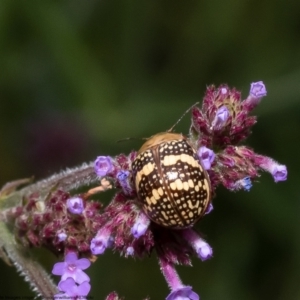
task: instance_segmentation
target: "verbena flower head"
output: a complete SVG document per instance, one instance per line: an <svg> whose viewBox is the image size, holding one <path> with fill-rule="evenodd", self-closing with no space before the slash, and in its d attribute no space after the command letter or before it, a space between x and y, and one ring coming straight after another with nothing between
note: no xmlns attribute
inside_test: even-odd
<svg viewBox="0 0 300 300"><path fill-rule="evenodd" d="M13 223L16 229L16 238L24 245L36 247L45 246L57 255L65 255L65 261L55 264L52 273L61 276L60 289L65 295L87 295L89 277L83 272L89 265L91 261L95 261L95 255L103 254L109 248L125 257L144 258L156 251L162 272L171 291L166 300L196 300L200 297L189 287L182 283L175 269L176 264L190 265L193 255L204 261L211 258L213 254L212 248L192 226L178 230L160 226L149 219L149 211L153 207L142 204L139 198L135 178L142 175L133 173L132 165L138 154L133 151L127 155L121 154L115 157L105 156L98 156L93 165L95 173L88 175L99 180L99 186L92 188L83 194L75 195L62 187L56 188L52 186L46 197L37 190L25 195L22 204L6 212L6 219ZM251 114L254 108L267 93L264 83L260 81L251 84L248 97L243 101L240 92L225 85L208 87L201 106L194 106L191 111L192 117L189 133L185 138L196 154L190 161L185 155L180 162L187 161L192 164L198 161L208 175L206 190L210 188L213 199L220 184L230 191L251 191L252 183L256 181L262 171L268 171L276 182L287 180L287 167L270 158L257 153L249 147L243 144L251 132L253 126L256 122L256 117ZM162 209L167 205L177 205L167 199L162 199L158 196L163 190L164 176L170 176L171 180L177 180L176 162L178 158L175 154L171 159L175 168L165 175L161 169L157 174L163 178L152 177L153 183L143 182L147 187L148 194L145 196L144 203L155 203L162 200ZM103 192L111 188L117 190L111 201L105 206L99 201L90 200L95 192ZM155 160L147 163L144 167L144 174L150 174L159 163ZM212 198L209 202L203 209L201 216L206 215L212 211ZM185 180L185 190L193 192L194 181ZM116 293L111 293L106 299L113 300L121 299ZM186 211L180 206L181 217L185 218ZM187 201L183 205L194 205L186 196ZM174 190L184 188L174 183ZM79 187L75 183L73 188ZM182 172L181 176L187 176ZM168 150L173 151L171 146Z"/></svg>

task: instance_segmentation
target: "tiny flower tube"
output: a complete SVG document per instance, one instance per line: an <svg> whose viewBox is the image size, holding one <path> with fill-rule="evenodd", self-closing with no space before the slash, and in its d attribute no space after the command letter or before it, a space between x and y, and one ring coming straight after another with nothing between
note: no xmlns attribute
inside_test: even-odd
<svg viewBox="0 0 300 300"><path fill-rule="evenodd" d="M98 156L95 161L94 164L94 169L97 176L101 177L105 176L113 170L113 161L111 157L107 156Z"/></svg>
<svg viewBox="0 0 300 300"><path fill-rule="evenodd" d="M67 200L67 207L69 212L73 214L81 214L83 212L84 208L84 202L82 198L78 197L72 197Z"/></svg>
<svg viewBox="0 0 300 300"><path fill-rule="evenodd" d="M145 234L150 224L150 220L149 219L145 214L141 212L136 220L136 221L132 227L131 230L132 235L136 238L138 238Z"/></svg>
<svg viewBox="0 0 300 300"><path fill-rule="evenodd" d="M209 203L209 204L205 212L205 215L209 214L213 209L213 207L212 203Z"/></svg>
<svg viewBox="0 0 300 300"><path fill-rule="evenodd" d="M103 254L104 252L107 248L111 247L111 240L112 242L111 236L111 232L105 229L100 229L97 234L91 241L90 248L92 253L95 255Z"/></svg>
<svg viewBox="0 0 300 300"><path fill-rule="evenodd" d="M211 258L213 254L213 251L209 244L205 241L193 230L189 228L182 231L183 236L195 251L200 259L203 261L204 261Z"/></svg>
<svg viewBox="0 0 300 300"><path fill-rule="evenodd" d="M89 260L85 258L78 259L77 254L74 252L70 252L65 256L65 260L64 262L60 262L55 264L52 270L52 274L62 276L61 281L65 280L69 277L73 278L76 283L80 284L85 281L90 281L90 279L88 275L81 270L83 270L87 269L90 265L91 264Z"/></svg>
<svg viewBox="0 0 300 300"><path fill-rule="evenodd" d="M244 105L250 110L251 110L257 106L260 103L261 99L267 95L267 91L263 81L257 81L259 82L255 82L251 83L249 94L249 95L245 101L244 100Z"/></svg>
<svg viewBox="0 0 300 300"><path fill-rule="evenodd" d="M67 236L67 234L63 231L59 231L61 232L57 233L57 237L59 242L62 242L66 240Z"/></svg>
<svg viewBox="0 0 300 300"><path fill-rule="evenodd" d="M197 154L201 161L205 170L206 170L210 169L213 162L215 158L215 153L210 149L204 146L202 146L198 149Z"/></svg>
<svg viewBox="0 0 300 300"><path fill-rule="evenodd" d="M160 258L159 261L161 269L162 272L171 290L171 293L167 296L166 300L199 300L199 296L194 292L193 292L191 287L183 285L175 269L173 264L171 264L167 261L164 259Z"/></svg>
<svg viewBox="0 0 300 300"><path fill-rule="evenodd" d="M120 170L117 174L116 176L125 194L129 194L133 191L132 190L129 183L128 178L130 174L131 173L127 170Z"/></svg>
<svg viewBox="0 0 300 300"><path fill-rule="evenodd" d="M218 108L215 116L213 121L211 125L212 129L217 130L219 130L223 128L226 123L228 119L230 114L228 108L224 105Z"/></svg>
<svg viewBox="0 0 300 300"><path fill-rule="evenodd" d="M244 189L246 191L250 191L251 187L252 187L252 183L250 177L245 177L241 179L236 181L234 185L233 190L237 190Z"/></svg>
<svg viewBox="0 0 300 300"><path fill-rule="evenodd" d="M284 181L287 179L287 175L288 173L287 169L285 165L281 165L277 163L277 162L270 158L265 156L257 155L255 159L256 164L261 168L270 173L273 177L275 182Z"/></svg>
<svg viewBox="0 0 300 300"><path fill-rule="evenodd" d="M133 256L134 254L134 248L131 246L129 246L126 250L126 255L129 256Z"/></svg>

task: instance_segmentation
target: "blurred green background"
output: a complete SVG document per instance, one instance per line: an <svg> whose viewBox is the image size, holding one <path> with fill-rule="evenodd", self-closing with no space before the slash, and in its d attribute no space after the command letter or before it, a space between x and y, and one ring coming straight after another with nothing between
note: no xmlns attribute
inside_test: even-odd
<svg viewBox="0 0 300 300"><path fill-rule="evenodd" d="M244 98L248 95L249 86L252 81L264 80L269 93L255 111L259 121L247 143L258 152L272 157L288 167L288 181L275 184L270 175L265 173L249 192L233 193L220 188L214 201L215 210L197 225L214 250L214 258L204 263L194 258L194 267L177 267L183 282L192 286L200 295L202 300L251 300L255 299L290 300L300 299L300 204L299 190L300 160L299 156L300 100L300 1L238 1L230 0L180 1L124 1L104 0L28 1L0 0L0 180L2 184L8 181L33 175L39 179L58 171L93 159L98 155L114 154L140 148L142 141L115 142L126 137L146 137L169 128L189 106L201 100L207 85L226 83L242 91ZM105 295L114 290L127 299L142 299L149 295L153 299L164 299L169 292L154 256L142 261L121 258L108 251L89 270L92 286L90 295L96 299L104 299ZM7 266L1 261L0 295L17 296L33 295L26 283L17 274L16 270ZM56 258L40 251L37 255L49 271ZM190 121L187 115L175 129L179 132L187 133Z"/></svg>

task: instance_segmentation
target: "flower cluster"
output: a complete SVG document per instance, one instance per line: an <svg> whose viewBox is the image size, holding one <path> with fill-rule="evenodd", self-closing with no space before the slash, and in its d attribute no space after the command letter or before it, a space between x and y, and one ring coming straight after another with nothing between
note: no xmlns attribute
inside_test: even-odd
<svg viewBox="0 0 300 300"><path fill-rule="evenodd" d="M101 255L109 248L125 257L145 257L156 251L159 261L161 270L171 290L166 300L198 300L199 296L190 287L182 283L175 269L176 264L190 265L193 254L203 261L212 257L214 251L195 229L190 227L179 230L162 227L150 220L138 196L131 167L138 154L134 151L127 155L121 154L115 157L98 156L94 164L94 171L100 181L100 185L89 190L86 194L72 195L68 191L53 188L46 197L37 191L25 197L22 204L6 212L6 219L15 225L17 238L24 246L45 246L57 255L65 254L65 262L55 264L52 273L62 276L58 288L62 292L55 297L68 297L74 299L87 296L90 289L89 278L82 270L87 268L96 255ZM241 144L251 133L251 128L256 122L256 117L250 114L267 92L263 82L252 83L247 99L242 100L240 92L225 85L208 87L201 108L196 106L192 107L192 121L187 141L194 149L200 162L208 174L213 197L215 196L217 186L221 184L226 188L233 191L241 190L250 191L254 179L258 177L261 170L270 172L276 182L287 180L287 168L268 157L256 153L250 148ZM102 206L99 201L89 200L97 192L102 192L113 187L118 190L107 206ZM114 291L106 298L110 300L121 299ZM211 212L213 208L211 201L206 208L205 215Z"/></svg>
<svg viewBox="0 0 300 300"><path fill-rule="evenodd" d="M273 177L275 182L287 180L287 171L286 166L279 164L271 158L257 154L250 148L239 144L251 134L251 128L256 122L256 116L249 115L252 111L267 93L265 86L262 81L251 84L249 95L245 100L241 100L241 93L224 85L217 88L213 86L208 87L206 94L203 100L202 107L194 107L192 110L192 124L190 130L190 136L192 141L196 146L198 150L198 154L209 174L212 186L214 190L220 184L230 190L237 190L242 189L249 191L251 187L253 179L259 176L259 171L262 170L269 172Z"/></svg>
<svg viewBox="0 0 300 300"><path fill-rule="evenodd" d="M90 242L100 227L99 226L101 203L94 201L86 201L83 196L72 196L68 193L61 190L54 190L48 194L45 201L43 196L38 193L33 193L24 198L22 205L14 208L7 212L7 219L14 224L17 239L25 246L36 247L44 246L56 254L63 254L72 251L77 252L86 257L91 257L90 246Z"/></svg>
<svg viewBox="0 0 300 300"><path fill-rule="evenodd" d="M58 285L58 289L62 292L55 295L53 299L85 299L89 292L91 287L89 283L90 279L87 274L82 271L88 268L91 264L89 260L85 258L78 259L76 252L69 252L65 257L65 261L63 262L56 263L53 268L52 273L55 275L61 275L61 280Z"/></svg>

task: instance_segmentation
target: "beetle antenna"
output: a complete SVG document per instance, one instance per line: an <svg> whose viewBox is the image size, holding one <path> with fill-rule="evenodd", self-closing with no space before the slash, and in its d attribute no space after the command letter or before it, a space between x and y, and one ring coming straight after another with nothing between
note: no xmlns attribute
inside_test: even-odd
<svg viewBox="0 0 300 300"><path fill-rule="evenodd" d="M185 111L182 115L176 122L167 132L172 132L174 128L182 119L193 107L199 104L199 102L197 102L194 104Z"/></svg>

